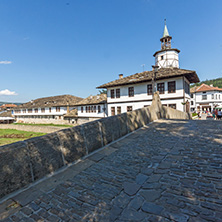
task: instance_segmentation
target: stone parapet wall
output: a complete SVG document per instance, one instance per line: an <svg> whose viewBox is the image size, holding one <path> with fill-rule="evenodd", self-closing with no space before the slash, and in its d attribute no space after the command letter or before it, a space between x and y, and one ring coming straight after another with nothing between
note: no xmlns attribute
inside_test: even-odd
<svg viewBox="0 0 222 222"><path fill-rule="evenodd" d="M185 113L166 107L162 107L158 94L155 94L152 106L115 116L104 118L71 128L65 129L40 137L32 138L24 141L11 144L0 147L0 198L12 192L24 187L33 182L63 167L68 164L73 162L94 151L141 127L146 125L151 122L160 118L189 119L189 115Z"/></svg>
<svg viewBox="0 0 222 222"><path fill-rule="evenodd" d="M39 124L72 124L72 121L69 121L69 119L65 119L61 118L62 119L56 118L55 119L49 118L32 118L28 116L26 118L20 117L16 117L16 122L20 123L24 123ZM76 121L74 120L73 122L75 123Z"/></svg>

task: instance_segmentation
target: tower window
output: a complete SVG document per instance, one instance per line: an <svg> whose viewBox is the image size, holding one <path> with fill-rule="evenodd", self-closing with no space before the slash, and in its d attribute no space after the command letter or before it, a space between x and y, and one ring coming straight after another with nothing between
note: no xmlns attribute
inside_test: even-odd
<svg viewBox="0 0 222 222"><path fill-rule="evenodd" d="M161 60L165 59L164 58L164 56L161 56Z"/></svg>

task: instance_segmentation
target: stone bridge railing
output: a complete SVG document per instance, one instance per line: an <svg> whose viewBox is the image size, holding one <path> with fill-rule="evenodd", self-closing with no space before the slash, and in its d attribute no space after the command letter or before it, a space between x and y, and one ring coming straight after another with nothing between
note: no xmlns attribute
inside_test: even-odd
<svg viewBox="0 0 222 222"><path fill-rule="evenodd" d="M42 136L11 144L0 147L0 198L1 198L8 194L26 186L35 181L73 162L123 136L151 122L160 118L173 119L188 119L190 118L189 114L163 106L160 101L158 93L156 93L151 106L115 116L104 118L75 127L66 129Z"/></svg>

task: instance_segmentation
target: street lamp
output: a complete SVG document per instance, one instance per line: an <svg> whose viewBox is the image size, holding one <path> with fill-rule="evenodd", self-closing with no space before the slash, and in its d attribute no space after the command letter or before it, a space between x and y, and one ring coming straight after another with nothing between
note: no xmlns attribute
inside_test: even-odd
<svg viewBox="0 0 222 222"><path fill-rule="evenodd" d="M159 66L155 65L156 66L153 65L152 67L154 72L152 78L152 82L153 96L154 94L157 90L156 89L156 75L158 71Z"/></svg>

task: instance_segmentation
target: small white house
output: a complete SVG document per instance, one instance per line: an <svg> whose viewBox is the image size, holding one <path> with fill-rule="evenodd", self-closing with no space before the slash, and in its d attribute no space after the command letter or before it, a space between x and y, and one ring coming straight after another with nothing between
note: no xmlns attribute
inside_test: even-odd
<svg viewBox="0 0 222 222"><path fill-rule="evenodd" d="M78 124L80 124L98 119L102 118L107 117L107 95L105 94L101 94L93 96L92 95L82 100L76 105L77 107L78 115L77 113L78 119Z"/></svg>
<svg viewBox="0 0 222 222"><path fill-rule="evenodd" d="M181 111L190 111L189 102L190 104L190 83L195 83L200 81L195 71L183 69L179 69L179 56L178 58L179 49L171 49L171 41L172 37L169 34L165 23L165 25L163 37L160 39L161 43L161 50L156 52L154 55L155 59L155 65L159 70L146 71L125 77L121 74L119 75L119 79L109 82L96 88L107 88L107 94L108 116L114 115L130 111L151 105L153 92L157 90L159 92L161 101L163 105L168 106Z"/></svg>
<svg viewBox="0 0 222 222"><path fill-rule="evenodd" d="M73 108L74 110L75 105L82 100L82 98L70 95L59 95L61 96L56 96L40 98L35 100L31 100L30 102L19 105L19 106L12 110L12 113L15 118L17 122L30 123L48 123L61 124L72 123L68 118L64 118L65 114L69 113Z"/></svg>
<svg viewBox="0 0 222 222"><path fill-rule="evenodd" d="M211 85L202 84L201 86L196 86L192 88L191 89L191 112L207 111L211 111L217 107L220 106L222 106L222 88L214 87Z"/></svg>

